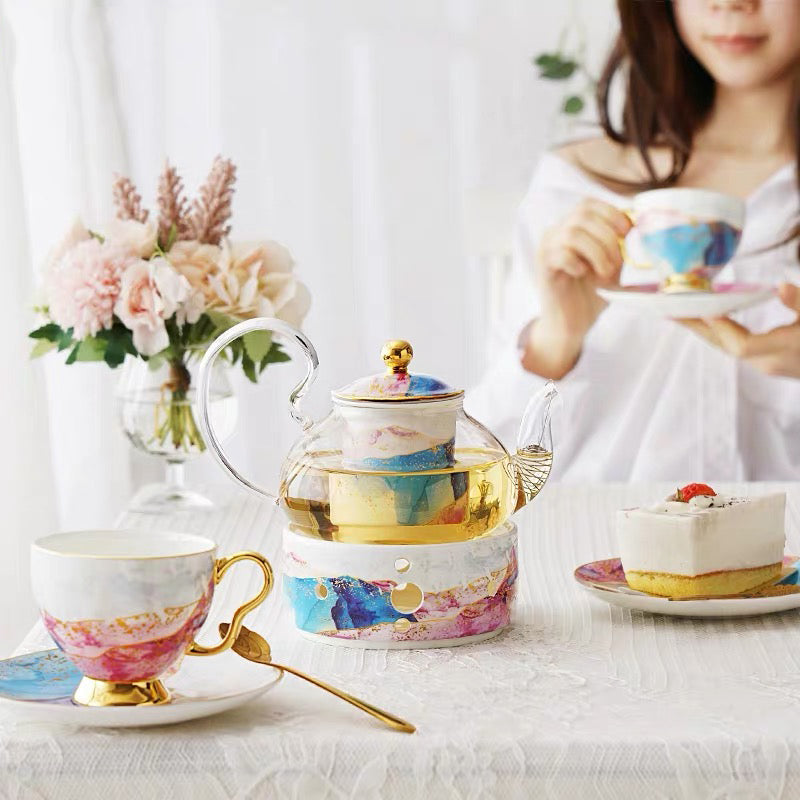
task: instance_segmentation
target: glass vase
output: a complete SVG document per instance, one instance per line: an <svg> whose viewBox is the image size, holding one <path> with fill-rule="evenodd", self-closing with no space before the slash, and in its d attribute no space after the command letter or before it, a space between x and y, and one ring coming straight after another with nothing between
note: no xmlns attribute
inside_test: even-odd
<svg viewBox="0 0 800 800"><path fill-rule="evenodd" d="M133 498L128 510L155 513L214 508L214 502L199 492L189 488L185 480L185 463L204 453L206 446L199 430L195 400L196 377L203 351L187 351L180 358L156 364L137 358L128 358L125 362L117 389L118 414L124 433L138 450L161 459L165 465L165 482L144 486ZM212 370L210 413L214 429L222 439L229 437L235 428L238 406L228 375L229 367L223 360L217 359Z"/></svg>

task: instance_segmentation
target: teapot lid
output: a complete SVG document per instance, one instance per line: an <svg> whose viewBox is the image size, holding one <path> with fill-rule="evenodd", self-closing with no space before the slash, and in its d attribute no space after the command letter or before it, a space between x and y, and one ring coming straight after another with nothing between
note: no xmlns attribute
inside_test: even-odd
<svg viewBox="0 0 800 800"><path fill-rule="evenodd" d="M409 342L402 340L390 340L384 344L381 354L387 369L382 373L358 379L333 393L334 398L349 401L417 401L446 399L463 395L463 390L456 390L433 376L421 374L412 374L408 372L408 365L413 357L413 350Z"/></svg>

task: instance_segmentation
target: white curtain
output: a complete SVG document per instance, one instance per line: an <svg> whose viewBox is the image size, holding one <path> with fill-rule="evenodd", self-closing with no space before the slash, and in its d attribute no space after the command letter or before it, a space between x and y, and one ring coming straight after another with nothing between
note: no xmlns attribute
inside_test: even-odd
<svg viewBox="0 0 800 800"><path fill-rule="evenodd" d="M169 156L193 191L218 152L233 158L240 171L234 207L234 239L276 238L289 246L315 301L305 327L320 352L322 370L309 408L318 417L326 411L328 390L377 369L382 340L401 336L415 343L415 369L434 373L459 386L475 382L483 369L488 278L465 248L470 197L486 192L508 199L508 220L540 150L548 143L561 89L538 80L529 57L555 45L568 18L587 29L591 52L602 52L613 24L610 0L562 4L509 0L0 0L2 44L0 67L0 227L9 282L1 296L7 374L0 409L10 443L3 464L7 535L22 560L29 539L50 529L109 525L140 481L157 473L158 466L131 452L116 424L112 392L115 376L101 364L66 367L51 353L43 366L27 362L25 352L35 270L76 214L98 229L110 215L112 172L129 173L149 201L164 157ZM280 459L295 436L284 401L301 368L293 364L269 369L256 389L237 381L241 432L231 441L231 454L260 481L275 482ZM190 467L192 480L224 480L210 463ZM23 577L19 577L18 603L32 614Z"/></svg>

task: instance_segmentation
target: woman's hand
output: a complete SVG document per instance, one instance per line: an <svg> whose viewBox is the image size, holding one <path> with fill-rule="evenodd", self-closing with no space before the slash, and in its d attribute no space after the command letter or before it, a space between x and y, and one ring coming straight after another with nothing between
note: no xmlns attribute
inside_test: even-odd
<svg viewBox="0 0 800 800"><path fill-rule="evenodd" d="M785 283L779 287L779 296L784 305L799 314L798 319L788 325L777 327L763 334L755 334L740 324L726 317L705 320L695 319L680 320L682 323L720 349L744 361L763 373L768 375L800 378L800 287Z"/></svg>
<svg viewBox="0 0 800 800"><path fill-rule="evenodd" d="M596 287L617 285L623 261L620 240L630 231L631 223L625 214L614 206L595 199L586 199L561 223L547 230L542 237L537 256L537 274L540 287L542 313L529 328L522 364L527 370L551 379L558 379L567 374L577 361L585 336L605 306L604 301L596 294Z"/></svg>

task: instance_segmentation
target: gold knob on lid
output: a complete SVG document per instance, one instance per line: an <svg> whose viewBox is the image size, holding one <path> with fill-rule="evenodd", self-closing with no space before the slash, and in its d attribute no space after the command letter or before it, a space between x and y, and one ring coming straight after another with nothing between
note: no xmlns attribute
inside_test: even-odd
<svg viewBox="0 0 800 800"><path fill-rule="evenodd" d="M384 362L387 366L387 374L406 373L408 365L413 357L413 349L409 342L402 340L390 340L384 344L381 355Z"/></svg>

